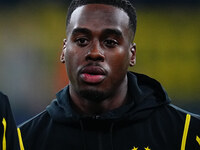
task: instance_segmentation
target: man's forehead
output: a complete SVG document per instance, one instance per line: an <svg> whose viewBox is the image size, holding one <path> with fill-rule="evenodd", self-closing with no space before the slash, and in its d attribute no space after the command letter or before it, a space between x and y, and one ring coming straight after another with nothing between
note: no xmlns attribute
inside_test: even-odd
<svg viewBox="0 0 200 150"><path fill-rule="evenodd" d="M127 14L121 9L114 6L103 4L87 4L89 5L84 5L79 7L75 9L71 16L70 22L69 24L73 25L73 27L81 25L87 25L88 23L92 24L91 23L95 25L95 23L97 24L101 23L109 25L122 25L120 24L126 25L124 24L128 25L129 23L129 18Z"/></svg>
<svg viewBox="0 0 200 150"><path fill-rule="evenodd" d="M85 4L78 7L74 10L74 11L81 8L84 9L99 10L100 9L102 11L113 11L113 9L118 9L123 10L120 8L112 5L106 4L93 3L91 4Z"/></svg>

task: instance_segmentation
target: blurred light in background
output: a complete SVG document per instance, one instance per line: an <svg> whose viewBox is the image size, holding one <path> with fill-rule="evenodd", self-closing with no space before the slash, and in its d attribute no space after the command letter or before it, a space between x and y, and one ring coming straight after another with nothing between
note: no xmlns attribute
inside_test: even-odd
<svg viewBox="0 0 200 150"><path fill-rule="evenodd" d="M0 15L0 90L9 96L14 115L18 124L43 110L55 97L56 92L63 88L68 82L64 65L59 63L59 59L62 47L62 42L65 37L65 21L67 9L67 2L61 1L57 2L53 1L41 1L30 2L17 0L0 1ZM200 62L200 6L198 1L192 0L188 1L186 0L182 1L178 0L174 1L163 1L159 3L155 0L149 1L141 0L135 2L138 16L138 26L135 41L137 45L137 64L135 68L131 68L133 71L146 74L158 80L165 88L174 103L196 113L200 113L200 68L199 70Z"/></svg>

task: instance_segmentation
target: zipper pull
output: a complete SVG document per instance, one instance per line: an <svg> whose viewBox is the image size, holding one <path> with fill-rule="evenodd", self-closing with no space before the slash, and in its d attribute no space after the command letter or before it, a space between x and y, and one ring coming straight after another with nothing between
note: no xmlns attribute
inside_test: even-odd
<svg viewBox="0 0 200 150"><path fill-rule="evenodd" d="M101 116L100 115L99 115L92 116L94 117L92 118L97 120L101 118Z"/></svg>

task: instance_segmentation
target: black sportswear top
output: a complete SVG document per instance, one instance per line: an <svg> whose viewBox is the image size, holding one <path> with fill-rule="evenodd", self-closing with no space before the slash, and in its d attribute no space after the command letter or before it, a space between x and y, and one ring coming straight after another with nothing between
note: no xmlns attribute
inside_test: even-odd
<svg viewBox="0 0 200 150"><path fill-rule="evenodd" d="M171 104L170 105L170 100L165 91L160 84L160 83L153 79L141 74L127 72L128 80L128 103L118 108L97 116L86 116L78 114L72 109L68 86L66 87L57 94L57 98L42 112L36 116L24 123L20 126L24 147L27 150L200 150L200 121L199 116L185 111Z"/></svg>

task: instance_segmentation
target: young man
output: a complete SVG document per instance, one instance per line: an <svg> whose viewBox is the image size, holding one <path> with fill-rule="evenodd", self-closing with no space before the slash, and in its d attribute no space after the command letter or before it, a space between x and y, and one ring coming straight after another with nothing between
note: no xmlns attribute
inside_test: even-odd
<svg viewBox="0 0 200 150"><path fill-rule="evenodd" d="M135 9L128 0L74 0L69 7L67 19L67 38L64 42L63 51L61 57L61 62L65 63L70 82L68 86L58 93L57 97L47 109L35 117L20 126L25 149L30 150L61 150L65 149L74 150L163 150L200 150L200 123L199 116L193 115L178 108L170 103L170 100L162 87L157 81L142 74L132 73L127 71L128 67L135 65L136 57L136 46L133 42L136 28L136 18Z"/></svg>
<svg viewBox="0 0 200 150"><path fill-rule="evenodd" d="M0 127L0 150L19 150L19 142L17 134L17 130L16 126L11 110L9 102L7 96L6 96L0 92L0 122L1 120Z"/></svg>

